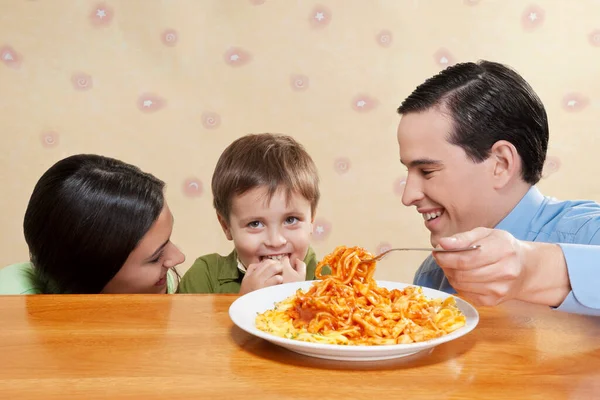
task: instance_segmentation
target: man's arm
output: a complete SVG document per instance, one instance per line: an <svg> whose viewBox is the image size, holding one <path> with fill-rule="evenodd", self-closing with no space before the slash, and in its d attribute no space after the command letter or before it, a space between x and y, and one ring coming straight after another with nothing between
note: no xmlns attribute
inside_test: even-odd
<svg viewBox="0 0 600 400"><path fill-rule="evenodd" d="M435 253L436 260L445 273L450 283L460 294L477 304L494 305L510 299L517 299L533 303L557 307L562 311L600 316L600 246L592 244L586 245L538 243L519 241L507 232L493 229L478 228L471 231L440 239L440 245L444 248L453 248L479 244L481 248L474 251L459 253Z"/></svg>

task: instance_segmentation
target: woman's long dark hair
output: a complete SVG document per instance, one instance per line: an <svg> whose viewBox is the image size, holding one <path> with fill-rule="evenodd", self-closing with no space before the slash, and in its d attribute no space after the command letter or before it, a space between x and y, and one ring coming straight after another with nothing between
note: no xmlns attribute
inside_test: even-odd
<svg viewBox="0 0 600 400"><path fill-rule="evenodd" d="M114 277L162 211L164 203L164 182L134 166L115 159L96 155L81 154L68 157L58 162L45 172L35 186L26 211L24 221L24 235L29 248L31 262L34 266L34 280L42 293L100 293L107 283Z"/></svg>

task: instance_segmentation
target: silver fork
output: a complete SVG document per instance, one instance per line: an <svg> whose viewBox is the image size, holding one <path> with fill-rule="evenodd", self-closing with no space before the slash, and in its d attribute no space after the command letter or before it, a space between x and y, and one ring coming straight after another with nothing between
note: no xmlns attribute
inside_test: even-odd
<svg viewBox="0 0 600 400"><path fill-rule="evenodd" d="M395 251L416 251L439 252L456 252L471 251L477 249L481 247L480 245L474 245L466 247L453 249L431 248L393 248L385 251L372 258L368 259L364 259L360 262L365 262L378 261L390 252Z"/></svg>

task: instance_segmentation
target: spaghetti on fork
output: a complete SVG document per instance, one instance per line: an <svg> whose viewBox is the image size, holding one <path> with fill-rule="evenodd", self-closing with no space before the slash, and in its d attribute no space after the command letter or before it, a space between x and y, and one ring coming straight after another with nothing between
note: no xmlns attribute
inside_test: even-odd
<svg viewBox="0 0 600 400"><path fill-rule="evenodd" d="M364 262L360 260L373 258L364 248L339 246L330 254L324 257L316 268L317 281L305 292L299 289L295 294L276 304L274 308L256 316L256 327L261 330L282 337L309 342L345 345L378 345L401 344L425 341L445 335L465 325L466 319L451 296L445 299L430 299L423 294L421 287L409 286L401 290L396 289L390 290L378 286L373 277L376 269L376 261ZM323 273L326 265L332 270L329 275Z"/></svg>

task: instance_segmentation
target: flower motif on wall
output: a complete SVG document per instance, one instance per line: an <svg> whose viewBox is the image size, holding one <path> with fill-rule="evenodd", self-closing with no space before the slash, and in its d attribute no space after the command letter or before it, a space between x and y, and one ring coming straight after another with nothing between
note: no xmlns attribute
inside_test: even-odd
<svg viewBox="0 0 600 400"><path fill-rule="evenodd" d="M390 46L391 46L393 40L393 36L390 30L381 30L376 36L376 40L379 45L386 48Z"/></svg>
<svg viewBox="0 0 600 400"><path fill-rule="evenodd" d="M183 184L183 192L186 197L194 198L201 197L203 191L203 187L202 182L198 179L194 178L190 178L185 180Z"/></svg>
<svg viewBox="0 0 600 400"><path fill-rule="evenodd" d="M521 21L523 28L527 31L532 31L543 25L545 17L545 11L540 7L536 5L531 5L524 10L521 17Z"/></svg>
<svg viewBox="0 0 600 400"><path fill-rule="evenodd" d="M600 47L600 29L598 29L593 31L589 34L588 39L591 45L596 47Z"/></svg>
<svg viewBox="0 0 600 400"><path fill-rule="evenodd" d="M315 7L314 7L309 16L309 22L313 28L321 28L325 27L330 23L332 16L331 10L324 6L320 5Z"/></svg>
<svg viewBox="0 0 600 400"><path fill-rule="evenodd" d="M393 191L397 196L402 197L403 194L405 189L406 183L406 177L400 177L394 181L393 187Z"/></svg>
<svg viewBox="0 0 600 400"><path fill-rule="evenodd" d="M22 58L19 53L18 53L10 46L5 46L0 49L0 60L7 66L11 68L18 69L21 65Z"/></svg>
<svg viewBox="0 0 600 400"><path fill-rule="evenodd" d="M334 162L334 169L337 173L341 175L347 173L351 167L351 163L349 159L345 157L339 157L341 158L337 158Z"/></svg>
<svg viewBox="0 0 600 400"><path fill-rule="evenodd" d="M171 29L166 29L161 35L161 40L163 44L170 47L174 47L177 43L178 39L178 35L176 30Z"/></svg>
<svg viewBox="0 0 600 400"><path fill-rule="evenodd" d="M51 131L47 132L42 133L41 137L41 143L44 148L52 148L58 145L59 141L59 137L58 133Z"/></svg>
<svg viewBox="0 0 600 400"><path fill-rule="evenodd" d="M379 254L391 249L392 247L393 246L389 243L385 242L382 242L377 246L376 250L376 254Z"/></svg>
<svg viewBox="0 0 600 400"><path fill-rule="evenodd" d="M146 113L150 113L158 111L165 107L166 103L166 100L159 96L150 93L146 93L139 96L137 103L138 107L142 112Z"/></svg>
<svg viewBox="0 0 600 400"><path fill-rule="evenodd" d="M351 105L354 110L358 112L367 112L372 110L377 107L379 103L377 99L365 94L359 94L352 99Z"/></svg>
<svg viewBox="0 0 600 400"><path fill-rule="evenodd" d="M290 85L293 91L304 91L308 89L309 88L309 84L310 82L308 77L307 76L298 74L295 74L290 76Z"/></svg>
<svg viewBox="0 0 600 400"><path fill-rule="evenodd" d="M316 218L313 224L313 239L318 240L325 240L329 235L331 231L331 223L326 220L322 218Z"/></svg>
<svg viewBox="0 0 600 400"><path fill-rule="evenodd" d="M221 123L221 118L219 114L212 112L204 112L201 117L202 121L202 125L207 129L214 129L219 127Z"/></svg>
<svg viewBox="0 0 600 400"><path fill-rule="evenodd" d="M93 80L91 76L87 74L83 73L76 73L72 75L71 80L73 86L75 90L82 91L90 90L93 86Z"/></svg>
<svg viewBox="0 0 600 400"><path fill-rule="evenodd" d="M561 166L561 162L559 158L556 156L547 156L546 160L544 164L542 174L542 178L545 179L559 170Z"/></svg>
<svg viewBox="0 0 600 400"><path fill-rule="evenodd" d="M233 67L239 67L248 64L252 59L252 55L247 51L241 48L237 47L231 47L225 52L224 57L225 62L229 65Z"/></svg>
<svg viewBox="0 0 600 400"><path fill-rule="evenodd" d="M455 64L455 59L453 55L446 49L444 48L440 48L439 50L434 53L433 57L436 64L445 69L445 68Z"/></svg>
<svg viewBox="0 0 600 400"><path fill-rule="evenodd" d="M580 93L569 93L563 97L562 104L563 109L569 112L577 112L582 110L589 105L589 99L585 96Z"/></svg>
<svg viewBox="0 0 600 400"><path fill-rule="evenodd" d="M97 26L105 26L109 25L112 20L114 16L113 10L104 3L100 3L93 7L89 16L92 25Z"/></svg>

